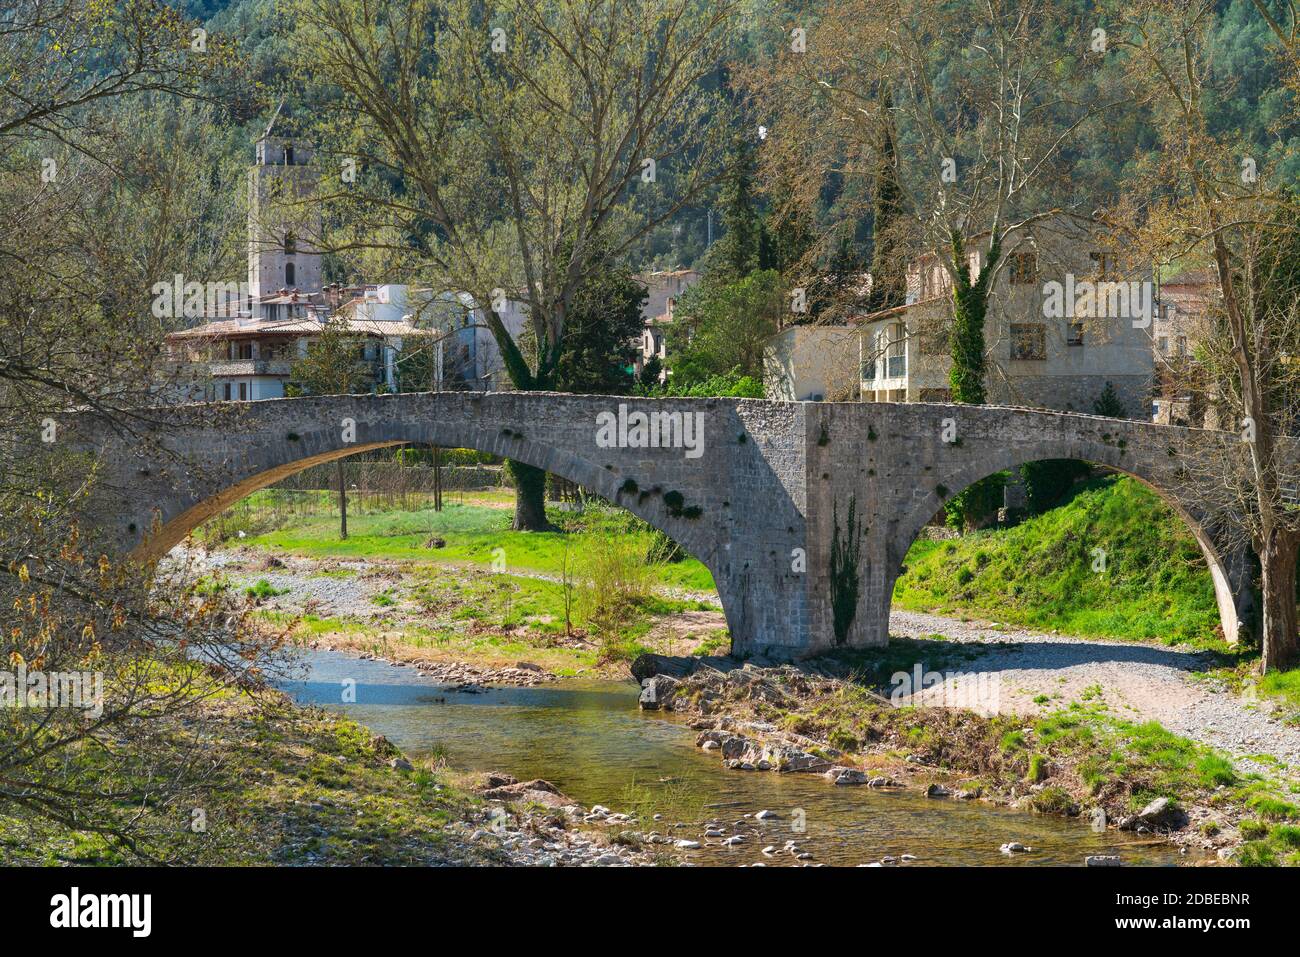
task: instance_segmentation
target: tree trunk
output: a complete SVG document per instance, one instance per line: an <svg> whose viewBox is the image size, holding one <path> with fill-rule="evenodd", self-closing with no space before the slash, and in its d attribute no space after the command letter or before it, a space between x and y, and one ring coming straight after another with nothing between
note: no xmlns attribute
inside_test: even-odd
<svg viewBox="0 0 1300 957"><path fill-rule="evenodd" d="M1296 537L1283 531L1275 531L1267 536L1259 551L1263 613L1261 639L1261 670L1265 672L1273 670L1285 670L1297 665L1297 626L1296 587L1297 545Z"/></svg>
<svg viewBox="0 0 1300 957"><path fill-rule="evenodd" d="M348 538L347 523L347 498L343 459L337 459L336 465L340 513L340 536L343 541Z"/></svg>
<svg viewBox="0 0 1300 957"><path fill-rule="evenodd" d="M553 529L546 516L545 503L546 471L515 460L507 460L507 466L514 481L516 493L516 508L513 529L519 531L548 531Z"/></svg>

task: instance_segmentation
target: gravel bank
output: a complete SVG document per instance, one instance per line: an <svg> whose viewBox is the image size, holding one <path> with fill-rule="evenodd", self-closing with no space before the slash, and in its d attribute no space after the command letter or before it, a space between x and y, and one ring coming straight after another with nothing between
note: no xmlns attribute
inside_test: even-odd
<svg viewBox="0 0 1300 957"><path fill-rule="evenodd" d="M1300 765L1300 729L1275 719L1269 701L1253 702L1214 682L1194 678L1192 673L1209 668L1212 659L1203 652L1130 642L1106 641L1035 632L984 622L964 622L925 613L896 611L891 616L891 634L917 638L938 634L955 643L988 645L984 655L960 667L963 672L975 675L997 673L995 711L1026 714L1058 708L1100 686L1102 699L1118 717L1157 721L1170 731L1226 751L1252 770L1295 776ZM1285 770L1249 759L1265 753L1288 765ZM919 703L936 703L942 689L930 688L918 695ZM1036 703L1034 697L1048 695L1048 701Z"/></svg>

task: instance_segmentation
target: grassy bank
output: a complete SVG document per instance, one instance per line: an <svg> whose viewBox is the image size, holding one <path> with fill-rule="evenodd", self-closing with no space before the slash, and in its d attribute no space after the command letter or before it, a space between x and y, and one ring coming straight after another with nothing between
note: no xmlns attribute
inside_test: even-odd
<svg viewBox="0 0 1300 957"><path fill-rule="evenodd" d="M389 765L396 751L347 718L315 709L297 709L278 697L257 706L242 696L224 695L205 702L201 736L194 721L171 730L201 749L210 771L197 789L182 801L162 805L146 800L132 835L141 853L135 855L109 837L53 825L43 819L0 814L0 864L109 865L154 862L204 865L410 865L494 863L493 852L464 840L453 825L468 818L482 802L457 788L446 774L425 768L402 770ZM119 791L150 790L146 781L118 782ZM196 811L202 812L202 829L195 828ZM88 760L74 752L69 760Z"/></svg>
<svg viewBox="0 0 1300 957"><path fill-rule="evenodd" d="M462 502L446 502L443 510L376 510L349 518L349 538L341 540L329 493L320 493L314 506L306 493L294 493L294 512L281 510L275 490L267 490L247 514L257 520L232 537L229 515L204 532L220 531L223 538L208 544L240 546L239 559L212 577L212 587L230 587L224 578L233 572L248 579L239 587L267 606L266 617L281 621L298 616L297 635L335 647L418 663L465 662L487 670L511 667L523 659L561 677L578 674L652 650L670 653L726 649L728 642L708 570L687 555L670 561L670 542L621 510L592 508L579 515L555 510L551 519L561 530L541 533L512 532L510 502L499 493L478 493ZM300 581L285 580L289 555L315 564L293 574L354 580L350 599L326 598L335 611L318 615ZM256 575L279 570L276 586ZM360 570L349 561L369 562Z"/></svg>
<svg viewBox="0 0 1300 957"><path fill-rule="evenodd" d="M1212 582L1197 545L1179 518L1151 492L1129 477L1105 477L1081 484L1064 504L1011 528L979 532L949 541L917 541L909 552L894 594L895 607L941 613L975 613L1003 622L1082 636L1151 640L1222 648Z"/></svg>
<svg viewBox="0 0 1300 957"><path fill-rule="evenodd" d="M447 502L441 512L428 508L412 511L397 510L349 516L349 539L340 541L337 517L327 513L297 517L284 527L239 539L240 544L312 557L386 559L491 566L496 559L502 559L507 567L561 576L567 559L571 565L579 558L573 552L575 535L598 528L636 541L648 555L655 543L655 535L626 513L606 514L595 510L582 517L554 510L550 519L564 531L532 533L511 532L512 512L497 505ZM688 556L679 561L656 563L652 572L661 585L705 592L715 589L710 573L700 562ZM329 499L321 498L323 513ZM439 547L431 547L435 538L441 540Z"/></svg>

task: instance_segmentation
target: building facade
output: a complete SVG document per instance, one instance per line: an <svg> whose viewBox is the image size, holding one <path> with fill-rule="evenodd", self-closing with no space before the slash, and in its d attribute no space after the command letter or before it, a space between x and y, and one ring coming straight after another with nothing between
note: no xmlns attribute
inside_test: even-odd
<svg viewBox="0 0 1300 957"><path fill-rule="evenodd" d="M1009 234L1002 263L991 287L984 327L987 401L992 404L1089 412L1109 383L1130 418L1147 418L1150 414L1154 367L1150 334L1156 311L1151 272L1122 272L1094 225L1069 217L1056 217L1035 222ZM947 272L934 257L926 257L909 268L907 305L863 317L853 325L861 332L861 397L878 401L949 401L951 290ZM978 247L969 253L973 277L984 268L985 250Z"/></svg>
<svg viewBox="0 0 1300 957"><path fill-rule="evenodd" d="M698 271L690 269L681 269L647 273L639 279L647 288L647 298L642 310L643 323L644 327L635 364L635 373L639 378L648 362L657 361L660 367L659 382L665 382L667 377L667 336L674 320L675 307L682 293L700 281L702 276Z"/></svg>

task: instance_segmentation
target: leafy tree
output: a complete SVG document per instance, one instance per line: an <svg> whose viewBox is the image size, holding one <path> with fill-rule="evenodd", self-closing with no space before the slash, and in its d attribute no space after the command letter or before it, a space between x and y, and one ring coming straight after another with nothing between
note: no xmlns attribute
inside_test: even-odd
<svg viewBox="0 0 1300 957"><path fill-rule="evenodd" d="M723 235L708 253L706 267L711 274L724 281L742 278L759 267L762 220L753 195L754 157L753 145L745 136L737 134L733 140L728 176L723 185L721 196Z"/></svg>
<svg viewBox="0 0 1300 957"><path fill-rule="evenodd" d="M868 301L868 311L878 311L903 305L906 299L906 251L901 242L900 232L905 228L905 197L899 174L892 90L889 82L882 82L880 100L879 140L876 147L872 218L872 257L871 266L872 286Z"/></svg>
<svg viewBox="0 0 1300 957"><path fill-rule="evenodd" d="M764 348L779 328L786 302L780 275L773 270L754 273L731 283L701 283L687 291L678 302L669 340L673 383L683 386L731 371L762 380Z"/></svg>
<svg viewBox="0 0 1300 957"><path fill-rule="evenodd" d="M1107 381L1100 395L1094 403L1093 412L1097 415L1118 418L1127 418L1127 412L1114 387L1113 383Z"/></svg>
<svg viewBox="0 0 1300 957"><path fill-rule="evenodd" d="M556 388L567 392L597 394L626 394L635 386L635 380L629 369L635 361L643 328L642 308L648 294L645 286L625 267L608 266L602 271L589 273L575 297L566 324L562 352L555 379Z"/></svg>

